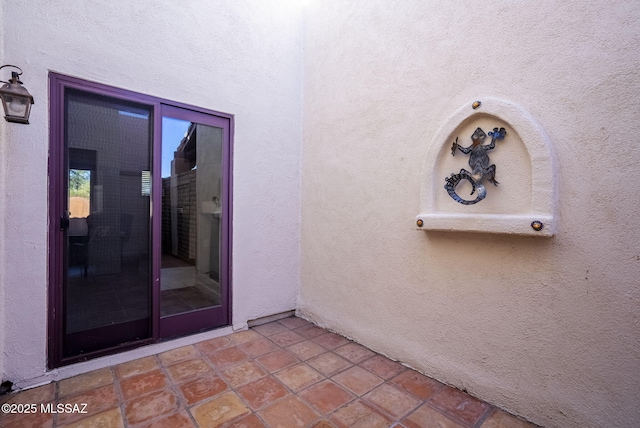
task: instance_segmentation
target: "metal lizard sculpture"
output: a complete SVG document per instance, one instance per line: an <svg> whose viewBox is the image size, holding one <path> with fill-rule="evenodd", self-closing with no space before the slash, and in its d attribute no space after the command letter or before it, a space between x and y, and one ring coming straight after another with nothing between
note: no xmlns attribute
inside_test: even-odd
<svg viewBox="0 0 640 428"><path fill-rule="evenodd" d="M490 160L487 151L494 149L496 140L503 140L506 134L505 128L494 128L489 134L492 138L491 143L487 145L483 144L487 136L479 126L471 136L472 141L472 145L468 147L461 147L458 143L458 138L453 142L451 150L452 155L455 156L456 150L460 150L463 154L470 154L469 165L473 171L470 172L462 168L458 174L453 173L451 176L446 178L446 183L444 187L452 198L459 203L466 205L471 205L483 200L486 196L486 189L482 183L483 179L487 177L489 182L496 186L500 183L495 180L496 168L495 164L490 164ZM457 184L464 179L468 180L472 186L471 196L477 191L479 191L475 200L467 200L460 197L455 191Z"/></svg>

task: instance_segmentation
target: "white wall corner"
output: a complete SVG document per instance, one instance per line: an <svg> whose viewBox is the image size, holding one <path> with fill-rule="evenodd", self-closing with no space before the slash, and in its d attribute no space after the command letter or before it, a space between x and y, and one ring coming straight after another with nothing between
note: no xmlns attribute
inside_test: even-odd
<svg viewBox="0 0 640 428"><path fill-rule="evenodd" d="M489 97L479 97L480 105L477 109L472 107L475 100L468 102L451 115L431 140L421 172L420 212L415 218L417 229L431 231L481 232L487 233L510 234L550 237L556 233L556 218L557 194L555 163L551 142L541 126L522 106L505 100ZM441 167L451 157L451 144L458 136L468 138L467 131L479 125L488 126L492 124L503 124L507 130L505 141L496 143L497 153L501 144L513 151L521 150L521 154L512 163L506 151L501 163L496 162L498 170L505 167L519 173L499 179L508 182L516 182L528 191L512 192L511 197L487 184L487 200L494 199L489 203L483 200L473 205L462 205L453 200L444 188L446 172L457 173L459 169ZM532 223L537 221L543 224L542 230L534 230ZM493 159L493 150L490 155Z"/></svg>

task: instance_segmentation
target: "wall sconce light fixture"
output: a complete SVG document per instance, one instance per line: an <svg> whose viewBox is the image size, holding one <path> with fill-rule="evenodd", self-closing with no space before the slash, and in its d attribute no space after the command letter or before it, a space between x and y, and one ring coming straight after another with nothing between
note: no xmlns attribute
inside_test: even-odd
<svg viewBox="0 0 640 428"><path fill-rule="evenodd" d="M0 89L0 96L4 110L6 121L11 122L29 124L29 117L32 103L34 105L34 100L30 93L23 87L19 77L23 72L19 67L11 65L2 65L0 69L7 67L12 67L20 70L20 72L12 71L12 77L8 82L0 80L0 82L6 83Z"/></svg>

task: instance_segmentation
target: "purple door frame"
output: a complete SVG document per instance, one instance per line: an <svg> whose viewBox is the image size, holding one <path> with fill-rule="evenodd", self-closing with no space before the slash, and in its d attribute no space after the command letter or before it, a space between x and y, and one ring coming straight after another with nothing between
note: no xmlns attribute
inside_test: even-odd
<svg viewBox="0 0 640 428"><path fill-rule="evenodd" d="M232 115L151 96L56 73L49 72L50 105L49 189L48 298L48 368L53 368L129 349L156 342L164 338L188 334L229 324L231 319L232 298L231 293L231 268L233 169L233 145L234 119ZM65 89L75 89L146 105L153 108L152 174L151 249L152 253L151 288L151 337L142 340L67 358L63 356L64 323L63 296L65 260L64 234L60 228L60 219L65 207L64 187L66 182L63 176L65 158L64 133ZM214 315L215 323L211 323L212 310L205 310L161 322L160 309L161 215L153 215L161 212L161 150L162 114L173 117L224 128L223 161L223 175L224 187L222 200L223 226L220 274L221 278L221 306Z"/></svg>
<svg viewBox="0 0 640 428"><path fill-rule="evenodd" d="M223 129L223 168L222 172L223 186L221 206L223 207L222 230L221 270L220 285L228 283L227 279L230 272L228 268L228 259L230 252L228 247L230 227L230 219L224 207L230 207L230 190L226 184L230 172L229 163L225 160L229 159L231 143L228 128L228 119L178 107L162 103L160 110L161 117L169 117L195 123L207 125ZM206 329L213 318L218 325L226 325L229 308L223 303L228 300L228 288L221 285L221 307L208 308L184 314L179 314L160 318L158 335L160 339L175 337ZM160 274L161 238L154 235L154 262L153 266L154 292L153 307L160 313ZM161 150L154 150L154 177L161 177ZM162 186L153 186L154 201L161 201ZM154 230L160 232L161 224L161 216L153 216ZM154 203L154 212L161 212L161 205ZM162 120L155 122L156 127L162 127Z"/></svg>

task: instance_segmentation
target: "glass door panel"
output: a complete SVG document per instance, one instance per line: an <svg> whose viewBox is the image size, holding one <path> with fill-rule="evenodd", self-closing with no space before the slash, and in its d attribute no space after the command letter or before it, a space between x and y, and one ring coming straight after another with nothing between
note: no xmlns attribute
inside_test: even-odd
<svg viewBox="0 0 640 428"><path fill-rule="evenodd" d="M64 310L64 336L63 357L72 357L146 338L151 337L150 271L150 194L143 189L143 179L151 171L152 109L148 107L85 92L68 90L65 101L66 215L61 226L65 231Z"/></svg>
<svg viewBox="0 0 640 428"><path fill-rule="evenodd" d="M226 236L224 199L228 197L225 190L225 160L227 136L224 121L202 114L164 106L162 121L161 197L160 330L161 338L194 332L226 323L226 289L227 273L222 271L226 261L223 255L228 250L224 240ZM215 126L219 121L221 126Z"/></svg>
<svg viewBox="0 0 640 428"><path fill-rule="evenodd" d="M161 313L163 317L202 309L220 305L220 243L221 187L222 129L163 116L162 161L162 232L161 281Z"/></svg>

